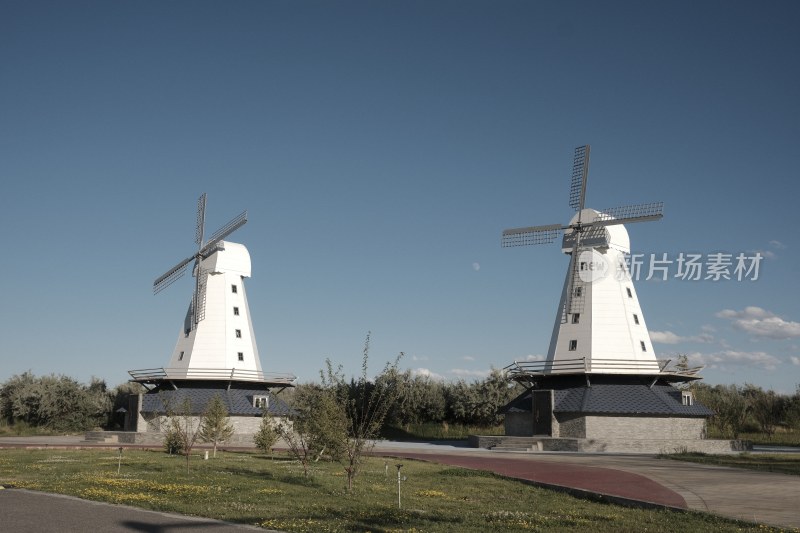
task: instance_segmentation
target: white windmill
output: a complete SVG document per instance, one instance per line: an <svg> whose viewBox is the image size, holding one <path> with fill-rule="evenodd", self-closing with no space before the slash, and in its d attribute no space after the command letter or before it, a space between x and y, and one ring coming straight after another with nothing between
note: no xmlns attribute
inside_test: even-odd
<svg viewBox="0 0 800 533"><path fill-rule="evenodd" d="M543 436L538 449L605 451L661 450L673 445L698 450L704 437L705 420L712 412L694 401L689 392L677 389L671 384L698 379L701 368L668 368L669 360L657 360L625 258L630 251L629 236L622 224L660 220L664 206L660 202L598 210L585 208L590 149L589 145L576 148L568 204L576 211L569 223L511 229L503 231L502 246L507 247L550 243L562 235L562 249L570 258L546 360L516 362L506 367L509 378L525 386L527 390L503 408L507 436Z"/></svg>
<svg viewBox="0 0 800 533"><path fill-rule="evenodd" d="M548 353L546 370L551 373L573 371L578 367L588 372L657 373L660 369L624 256L631 251L629 238L623 224L658 220L662 218L663 202L632 205L597 211L585 208L586 187L588 176L590 148L587 144L575 149L569 199L569 206L577 211L567 225L558 224L511 229L503 231L502 246L507 247L550 243L563 233L562 252L571 255Z"/></svg>
<svg viewBox="0 0 800 533"><path fill-rule="evenodd" d="M154 293L159 293L184 275L189 265L193 263L194 288L192 297L168 367L159 369L134 370L129 372L136 381L153 383L166 378L173 380L224 380L290 383L294 376L273 374L265 376L262 369L243 280L251 275L251 262L249 252L244 245L223 240L247 222L247 211L240 213L206 240L204 236L206 197L205 193L198 199L195 242L198 247L195 253L180 262L153 282Z"/></svg>

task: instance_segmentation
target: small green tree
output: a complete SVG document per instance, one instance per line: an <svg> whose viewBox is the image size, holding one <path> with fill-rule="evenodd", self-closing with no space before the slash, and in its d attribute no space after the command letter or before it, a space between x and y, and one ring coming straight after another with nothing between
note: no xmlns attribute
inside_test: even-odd
<svg viewBox="0 0 800 533"><path fill-rule="evenodd" d="M213 456L215 459L218 444L227 441L234 433L234 428L228 418L229 413L222 399L218 393L209 402L201 425L199 431L199 437L202 442L213 443Z"/></svg>
<svg viewBox="0 0 800 533"><path fill-rule="evenodd" d="M265 409L262 415L262 419L259 429L254 436L254 442L257 448L265 454L270 453L273 447L280 437L275 423Z"/></svg>

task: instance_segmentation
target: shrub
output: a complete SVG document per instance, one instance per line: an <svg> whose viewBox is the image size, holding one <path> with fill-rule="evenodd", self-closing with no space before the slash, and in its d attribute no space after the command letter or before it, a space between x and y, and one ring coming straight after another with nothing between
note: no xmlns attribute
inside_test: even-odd
<svg viewBox="0 0 800 533"><path fill-rule="evenodd" d="M165 434L164 441L164 448L167 453L171 455L183 454L185 450L184 441L179 431L176 430L174 426L171 423L169 428Z"/></svg>

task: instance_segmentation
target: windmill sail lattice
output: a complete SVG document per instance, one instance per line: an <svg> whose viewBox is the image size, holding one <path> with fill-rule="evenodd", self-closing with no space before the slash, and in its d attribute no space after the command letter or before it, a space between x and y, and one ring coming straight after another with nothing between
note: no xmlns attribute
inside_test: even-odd
<svg viewBox="0 0 800 533"><path fill-rule="evenodd" d="M223 239L245 224L247 220L247 211L242 212L214 233L208 241L204 242L204 234L206 201L206 196L204 192L197 201L197 209L195 242L198 246L197 252L179 263L154 281L153 288L155 294L160 292L183 276L189 264L194 260L194 270L195 284L190 311L191 316L190 325L192 330L205 316L205 280L208 274L201 269L201 262L217 252L224 249Z"/></svg>

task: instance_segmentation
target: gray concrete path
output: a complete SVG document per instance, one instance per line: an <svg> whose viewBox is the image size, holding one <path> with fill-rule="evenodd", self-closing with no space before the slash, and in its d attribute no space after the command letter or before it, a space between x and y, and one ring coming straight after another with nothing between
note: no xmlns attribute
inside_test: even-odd
<svg viewBox="0 0 800 533"><path fill-rule="evenodd" d="M429 454L443 456L502 457L522 462L529 472L538 464L553 466L558 464L612 469L644 476L681 495L690 509L782 527L800 529L800 476L794 476L660 459L645 455L586 454L548 452L530 453L498 452L469 448L462 442L413 443L383 441L376 444L376 452L396 454ZM0 447L83 447L81 436L73 437L0 437Z"/></svg>

